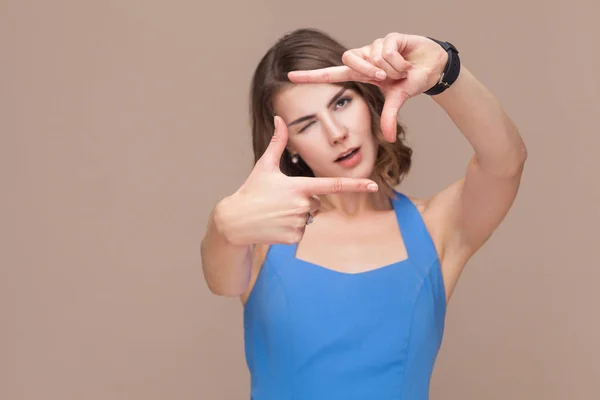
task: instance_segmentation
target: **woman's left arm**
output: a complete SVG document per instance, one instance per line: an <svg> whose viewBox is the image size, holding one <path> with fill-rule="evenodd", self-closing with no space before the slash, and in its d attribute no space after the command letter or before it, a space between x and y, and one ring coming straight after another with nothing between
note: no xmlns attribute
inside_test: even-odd
<svg viewBox="0 0 600 400"><path fill-rule="evenodd" d="M442 219L448 221L447 234L444 252L465 262L485 243L507 214L513 203L519 187L527 153L524 142L517 128L491 93L468 69L463 66L458 78L450 88L440 94L432 96L433 100L443 108L472 146L475 153L468 166L465 177L431 198L427 205L427 212L438 216Z"/></svg>
<svg viewBox="0 0 600 400"><path fill-rule="evenodd" d="M457 79L442 93L432 96L433 100L442 107L473 147L475 154L468 166L465 177L440 192L427 201L424 214L436 222L436 242L445 259L450 258L451 275L457 275L464 264L488 239L504 218L512 205L519 187L526 156L526 148L517 128L503 110L496 98L462 65ZM381 127L384 137L391 142L396 140L397 119L400 108L410 98L425 92L437 83L448 61L448 54L438 43L426 37L399 33L391 33L366 46L346 51L342 60L345 65L307 71L293 71L287 74L293 83L334 83L352 80L375 85L381 88L385 96L385 102L381 116Z"/></svg>

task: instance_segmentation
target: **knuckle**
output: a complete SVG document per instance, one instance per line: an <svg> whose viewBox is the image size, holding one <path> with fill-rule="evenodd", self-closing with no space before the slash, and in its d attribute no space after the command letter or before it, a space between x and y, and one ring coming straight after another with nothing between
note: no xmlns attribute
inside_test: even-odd
<svg viewBox="0 0 600 400"><path fill-rule="evenodd" d="M303 230L306 225L306 221L305 218L299 217L297 221L296 220L295 228Z"/></svg>
<svg viewBox="0 0 600 400"><path fill-rule="evenodd" d="M388 72L388 75L393 79L400 79L405 77L405 74L394 70L395 71Z"/></svg>
<svg viewBox="0 0 600 400"><path fill-rule="evenodd" d="M299 230L300 229L296 229L290 233L289 238L290 244L296 243L300 241L303 235L303 231Z"/></svg>
<svg viewBox="0 0 600 400"><path fill-rule="evenodd" d="M296 242L295 239L296 239L295 234L294 232L290 230L290 231L286 233L283 237L281 241L285 244L292 244Z"/></svg>
<svg viewBox="0 0 600 400"><path fill-rule="evenodd" d="M351 57L351 53L348 49L348 51L345 51L342 55L342 61L345 65L348 62Z"/></svg>
<svg viewBox="0 0 600 400"><path fill-rule="evenodd" d="M391 59L394 55L395 51L393 49L389 48L383 50L383 56L387 59Z"/></svg>
<svg viewBox="0 0 600 400"><path fill-rule="evenodd" d="M336 178L333 182L333 191L337 193L342 191L343 187L343 184L341 179L340 178Z"/></svg>
<svg viewBox="0 0 600 400"><path fill-rule="evenodd" d="M305 198L298 200L297 205L298 210L301 212L305 212L310 209L311 203L312 202L308 199L303 199Z"/></svg>

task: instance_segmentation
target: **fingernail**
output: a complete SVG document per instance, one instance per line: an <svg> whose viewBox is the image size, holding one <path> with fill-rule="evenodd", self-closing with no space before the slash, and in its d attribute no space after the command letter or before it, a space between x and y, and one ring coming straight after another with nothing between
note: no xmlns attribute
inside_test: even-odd
<svg viewBox="0 0 600 400"><path fill-rule="evenodd" d="M274 118L274 122L275 130L277 130L278 126L278 120L276 116Z"/></svg>
<svg viewBox="0 0 600 400"><path fill-rule="evenodd" d="M377 191L378 189L378 185L375 183L371 183L367 185L367 187L369 191Z"/></svg>
<svg viewBox="0 0 600 400"><path fill-rule="evenodd" d="M387 75L384 71L380 70L376 72L376 78L383 80L385 80L387 76Z"/></svg>

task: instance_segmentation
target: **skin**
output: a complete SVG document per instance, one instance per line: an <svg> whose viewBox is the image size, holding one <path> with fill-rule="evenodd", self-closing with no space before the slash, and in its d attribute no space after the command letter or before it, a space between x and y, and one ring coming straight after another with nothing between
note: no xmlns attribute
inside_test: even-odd
<svg viewBox="0 0 600 400"><path fill-rule="evenodd" d="M389 141L395 141L395 120L402 105L410 98L423 92L436 83L448 57L440 46L424 37L393 33L362 48L348 51L344 56L345 66L312 71L296 71L289 74L290 79L297 84L280 93L275 100L276 112L288 123L306 114L314 114L313 123L306 131L297 132L309 122L289 126L288 150L304 159L318 177L336 176L368 178L373 170L373 134L366 128L370 125L364 101L356 97L348 104L340 103L328 108L327 103L339 87L330 84L353 80L379 85L387 98L381 119L382 131ZM442 108L473 147L474 154L463 177L427 199L412 199L417 206L438 252L448 301L467 262L490 237L509 211L517 194L526 158L526 148L518 130L495 98L463 64L459 78L451 87L441 94L430 97ZM359 273L406 258L406 250L392 210L382 205L374 193L331 193L321 196L321 209L314 223L306 228L296 256L309 262L345 273ZM360 164L349 171L331 162L340 150L361 143L367 150ZM242 303L246 303L269 246L259 245L254 253L249 286L241 296ZM326 238L329 244L326 248L316 244Z"/></svg>
<svg viewBox="0 0 600 400"><path fill-rule="evenodd" d="M355 91L331 84L314 84L291 85L277 94L274 100L275 112L284 120L288 130L288 140L286 148L291 154L296 154L306 162L317 177L370 178L373 172L377 153L377 141L371 129L371 118L367 104ZM407 258L407 253L390 200L377 193L337 193L320 195L319 207L313 223L307 226L299 243L296 257L316 265L343 273L359 273L382 267ZM246 302L263 262L268 248L267 244L257 246L253 265L251 282L247 291L241 296L242 302ZM345 168L334 161L343 151L360 145L361 162L352 168ZM423 211L423 201L412 198L419 209ZM319 246L324 240L329 246ZM307 120L302 118L306 116L313 116Z"/></svg>
<svg viewBox="0 0 600 400"><path fill-rule="evenodd" d="M293 85L277 94L274 100L275 111L285 121L288 128L288 141L287 150L292 154L296 154L306 162L317 177L370 178L373 172L377 151L376 139L371 131L371 119L367 104L355 91L330 84L309 84L305 85ZM336 208L347 207L344 211L349 214L356 214L359 210L367 208L372 197L362 193L345 193L332 196L325 195L321 197ZM361 162L353 168L345 168L333 161L342 153L360 145ZM306 115L315 117L297 123L293 123Z"/></svg>

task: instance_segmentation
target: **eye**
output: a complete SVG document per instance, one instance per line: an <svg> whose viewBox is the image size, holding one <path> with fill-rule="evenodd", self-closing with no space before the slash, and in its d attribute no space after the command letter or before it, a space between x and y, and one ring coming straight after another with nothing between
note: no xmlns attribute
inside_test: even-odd
<svg viewBox="0 0 600 400"><path fill-rule="evenodd" d="M351 100L352 99L348 97L344 97L344 98L339 99L337 103L336 102L336 107L343 107L348 104Z"/></svg>
<svg viewBox="0 0 600 400"><path fill-rule="evenodd" d="M302 133L304 131L313 124L314 124L315 121L312 121L306 125L300 130L299 129L298 133Z"/></svg>

